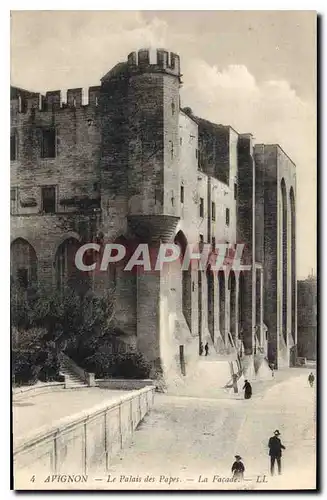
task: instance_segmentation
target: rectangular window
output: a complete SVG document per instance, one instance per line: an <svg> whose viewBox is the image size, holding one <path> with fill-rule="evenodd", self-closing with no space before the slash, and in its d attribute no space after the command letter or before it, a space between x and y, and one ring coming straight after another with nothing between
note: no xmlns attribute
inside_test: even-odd
<svg viewBox="0 0 327 500"><path fill-rule="evenodd" d="M212 214L211 212L212 221L215 221L216 219L216 206L214 202L212 202L211 206Z"/></svg>
<svg viewBox="0 0 327 500"><path fill-rule="evenodd" d="M15 133L10 135L10 160L13 161L17 159L17 137Z"/></svg>
<svg viewBox="0 0 327 500"><path fill-rule="evenodd" d="M237 200L237 185L238 184L234 183L234 199Z"/></svg>
<svg viewBox="0 0 327 500"><path fill-rule="evenodd" d="M203 218L204 216L204 199L202 198L200 198L200 217Z"/></svg>
<svg viewBox="0 0 327 500"><path fill-rule="evenodd" d="M44 187L46 188L42 188L42 208L43 212L48 213L55 213L56 209L56 192L55 187Z"/></svg>
<svg viewBox="0 0 327 500"><path fill-rule="evenodd" d="M42 132L41 154L42 159L43 158L55 158L56 156L56 132L54 128L50 128L52 129L43 129Z"/></svg>
<svg viewBox="0 0 327 500"><path fill-rule="evenodd" d="M11 214L16 214L17 212L17 188L12 188L10 192L10 210Z"/></svg>
<svg viewBox="0 0 327 500"><path fill-rule="evenodd" d="M184 203L184 186L181 186L180 199L181 197L181 203Z"/></svg>
<svg viewBox="0 0 327 500"><path fill-rule="evenodd" d="M226 225L229 226L230 222L230 209L228 208L226 208Z"/></svg>
<svg viewBox="0 0 327 500"><path fill-rule="evenodd" d="M198 149L195 150L196 159L198 159Z"/></svg>
<svg viewBox="0 0 327 500"><path fill-rule="evenodd" d="M28 287L28 270L25 268L20 268L18 269L17 270L17 280L19 284L22 288L27 289Z"/></svg>

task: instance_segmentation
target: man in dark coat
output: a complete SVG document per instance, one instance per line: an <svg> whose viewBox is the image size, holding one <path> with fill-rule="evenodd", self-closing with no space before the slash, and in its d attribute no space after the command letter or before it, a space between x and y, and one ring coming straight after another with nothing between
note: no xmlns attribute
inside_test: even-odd
<svg viewBox="0 0 327 500"><path fill-rule="evenodd" d="M312 372L309 374L308 380L311 387L313 387L313 385L315 378Z"/></svg>
<svg viewBox="0 0 327 500"><path fill-rule="evenodd" d="M208 356L209 350L209 346L208 341L205 345L205 356Z"/></svg>
<svg viewBox="0 0 327 500"><path fill-rule="evenodd" d="M278 469L278 473L281 474L281 465L282 449L286 450L285 449L285 448L282 444L280 438L279 439L280 434L279 430L274 431L274 436L269 439L268 448L269 446L269 454L271 462L270 469L271 475L274 475L274 469L275 461L277 461Z"/></svg>
<svg viewBox="0 0 327 500"><path fill-rule="evenodd" d="M252 395L252 386L246 379L243 387L244 393L244 398L246 399L250 399Z"/></svg>
<svg viewBox="0 0 327 500"><path fill-rule="evenodd" d="M245 467L241 460L242 460L241 456L237 455L235 457L236 461L234 462L232 466L233 478L234 478L240 481L243 480L244 476Z"/></svg>

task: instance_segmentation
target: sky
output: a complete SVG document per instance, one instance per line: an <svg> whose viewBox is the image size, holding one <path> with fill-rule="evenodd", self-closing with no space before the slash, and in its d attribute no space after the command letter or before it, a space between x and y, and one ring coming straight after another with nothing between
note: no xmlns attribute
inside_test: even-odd
<svg viewBox="0 0 327 500"><path fill-rule="evenodd" d="M190 106L194 113L217 123L228 124L241 133L252 132L256 143L279 143L296 164L297 180L297 271L299 280L316 271L316 169L316 13L311 11L14 11L11 15L11 84L35 91L44 91L98 85L102 76L118 62L126 60L128 53L139 48L166 48L180 54L183 85L181 90L182 106Z"/></svg>

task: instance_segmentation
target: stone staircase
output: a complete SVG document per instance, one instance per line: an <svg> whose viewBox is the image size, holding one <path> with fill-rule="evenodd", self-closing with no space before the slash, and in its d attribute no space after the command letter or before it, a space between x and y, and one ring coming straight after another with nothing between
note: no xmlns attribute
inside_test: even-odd
<svg viewBox="0 0 327 500"><path fill-rule="evenodd" d="M80 375L82 374L77 374L75 370L72 365L72 361L65 357L61 357L60 366L60 372L65 378L65 388L68 389L89 387L85 380L86 379ZM82 373L82 369L81 370Z"/></svg>

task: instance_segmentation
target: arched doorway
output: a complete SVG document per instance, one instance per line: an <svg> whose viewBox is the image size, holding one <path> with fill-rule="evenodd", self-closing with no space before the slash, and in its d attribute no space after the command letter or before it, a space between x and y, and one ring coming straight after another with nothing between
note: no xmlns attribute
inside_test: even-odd
<svg viewBox="0 0 327 500"><path fill-rule="evenodd" d="M11 243L11 276L13 283L22 289L27 289L37 283L37 259L35 250L29 242L22 238L18 238Z"/></svg>
<svg viewBox="0 0 327 500"><path fill-rule="evenodd" d="M294 191L292 186L290 190L290 199L291 221L291 285L292 289L291 298L291 331L292 337L294 342L296 342L296 212Z"/></svg>
<svg viewBox="0 0 327 500"><path fill-rule="evenodd" d="M78 269L75 263L75 256L77 251L80 247L79 241L74 238L68 238L59 245L55 257L55 262L56 284L58 290L62 291L67 287L82 295L88 291L90 287L90 278L88 272L82 271Z"/></svg>
<svg viewBox="0 0 327 500"><path fill-rule="evenodd" d="M192 307L192 296L191 298L192 290L192 283L191 262L187 270L182 270L182 309L185 320L191 332L192 330L192 321L191 317ZM174 243L180 247L180 254L181 260L182 262L186 251L188 243L185 234L180 230L176 235L174 239Z"/></svg>
<svg viewBox="0 0 327 500"><path fill-rule="evenodd" d="M208 317L208 327L210 335L213 341L214 341L214 304L215 303L214 296L214 276L213 272L210 268L209 266L208 266L206 274L207 280L207 295Z"/></svg>
<svg viewBox="0 0 327 500"><path fill-rule="evenodd" d="M287 198L285 181L283 178L281 181L282 211L282 273L282 327L283 337L286 344L287 344L287 284L288 273L287 258L287 242L288 238L287 229Z"/></svg>
<svg viewBox="0 0 327 500"><path fill-rule="evenodd" d="M218 273L218 277L219 297L219 325L221 337L223 338L224 342L226 342L225 321L225 275L224 271L220 270Z"/></svg>
<svg viewBox="0 0 327 500"><path fill-rule="evenodd" d="M242 271L239 276L239 284L238 305L238 335L239 339L243 342L244 319L245 309L244 298L245 290L244 275Z"/></svg>
<svg viewBox="0 0 327 500"><path fill-rule="evenodd" d="M236 285L236 281L235 274L233 270L231 270L229 276L229 287L228 285L230 296L230 332L235 344L236 336Z"/></svg>

